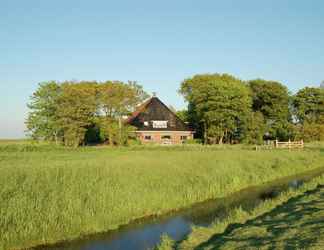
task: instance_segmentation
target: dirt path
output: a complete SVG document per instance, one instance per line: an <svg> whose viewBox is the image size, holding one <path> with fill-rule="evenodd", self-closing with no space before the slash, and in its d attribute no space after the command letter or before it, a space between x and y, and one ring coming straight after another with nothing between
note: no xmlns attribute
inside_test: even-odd
<svg viewBox="0 0 324 250"><path fill-rule="evenodd" d="M324 249L324 186L319 186L316 190L306 192L302 195L292 198L289 201L267 213L243 224L234 224L229 226L223 234L214 235L211 239L195 248L196 250L201 249Z"/></svg>

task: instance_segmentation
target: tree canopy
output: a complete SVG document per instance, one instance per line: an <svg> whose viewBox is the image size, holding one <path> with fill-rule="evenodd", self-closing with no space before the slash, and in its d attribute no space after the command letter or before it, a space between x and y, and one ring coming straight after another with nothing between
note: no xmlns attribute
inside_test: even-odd
<svg viewBox="0 0 324 250"><path fill-rule="evenodd" d="M321 88L307 87L298 91L296 95L294 96L293 103L295 108L296 114L298 121L302 123L306 122L311 123L317 123L321 120L324 115L324 89Z"/></svg>
<svg viewBox="0 0 324 250"><path fill-rule="evenodd" d="M240 142L253 143L261 143L266 139L273 139L286 140L290 139L319 140L324 140L324 82L318 87L305 87L293 95L288 90L281 82L259 79L243 81L229 74L217 74L199 74L183 80L179 91L185 99L188 105L186 109L177 112L170 107L173 111L195 131L195 137L201 139L206 143L236 143ZM75 82L71 81L61 82L50 81L41 83L38 88L32 96L27 106L30 110L26 123L29 134L35 139L53 141L74 147L84 144L95 142L107 142L113 145L126 145L134 129L122 123L124 117L133 112L136 106L145 100L148 96L141 86L134 82L107 81L103 82L89 81Z"/></svg>
<svg viewBox="0 0 324 250"><path fill-rule="evenodd" d="M46 140L58 140L59 135L61 131L58 122L57 109L58 99L61 93L61 87L54 81L47 82L41 83L40 82L39 87L33 95L32 95L30 103L27 105L30 110L29 115L26 122L27 128L33 138L36 139L42 138Z"/></svg>
<svg viewBox="0 0 324 250"><path fill-rule="evenodd" d="M132 112L136 106L148 97L142 87L135 82L128 82L128 83L109 81L105 82L88 82L84 81L80 82L65 82L61 83L52 81L41 83L33 95L28 106L30 110L29 115L26 122L27 128L32 137L36 139L50 140L58 142L64 142L65 145L75 147L87 143L87 138L91 137L91 132L97 131L101 136L97 135L96 138L102 138L102 140L108 140L112 144L127 143L125 132L127 135L128 128L121 123L122 116Z"/></svg>
<svg viewBox="0 0 324 250"><path fill-rule="evenodd" d="M206 74L204 75L196 75L183 81L181 85L180 92L188 103L188 107L186 115L186 119L196 131L197 136L204 139L206 143L238 142L257 143L261 143L266 139L272 139L285 140L298 138L306 140L319 140L324 137L324 118L323 111L324 107L323 88L305 88L299 91L296 95L292 95L288 90L286 86L279 82L260 79L252 80L245 82L233 76L226 74Z"/></svg>
<svg viewBox="0 0 324 250"><path fill-rule="evenodd" d="M180 92L194 109L194 113L196 114L197 124L201 124L203 128L204 138L205 142L210 141L216 141L220 143L227 142L237 139L238 131L246 125L251 105L251 99L248 87L240 80L228 74L207 74L203 75L197 75L182 82Z"/></svg>
<svg viewBox="0 0 324 250"><path fill-rule="evenodd" d="M278 82L273 81L269 81L261 79L256 79L248 82L252 95L252 102L253 100L252 108L254 112L258 112L262 113L266 127L266 134L268 138L275 139L286 139L290 136L289 127L289 121L291 120L291 116L289 108L289 93L287 87L282 84Z"/></svg>

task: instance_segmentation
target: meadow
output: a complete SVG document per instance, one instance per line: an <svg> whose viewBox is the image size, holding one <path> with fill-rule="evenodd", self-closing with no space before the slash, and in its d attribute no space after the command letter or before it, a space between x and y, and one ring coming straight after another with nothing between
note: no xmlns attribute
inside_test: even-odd
<svg viewBox="0 0 324 250"><path fill-rule="evenodd" d="M114 229L133 220L176 210L211 198L222 197L252 185L256 185L282 177L292 175L313 169L324 167L324 153L322 145L315 144L307 149L298 151L254 151L248 146L219 147L215 146L141 147L118 148L104 147L87 147L76 149L69 149L58 146L25 142L0 142L0 249L18 249L81 237L90 234Z"/></svg>
<svg viewBox="0 0 324 250"><path fill-rule="evenodd" d="M323 239L324 229L324 175L316 178L296 189L290 189L281 193L278 197L264 201L251 211L246 211L239 207L233 210L228 217L219 221L215 221L211 226L206 228L200 227L194 227L192 233L183 241L179 243L173 242L169 237L164 236L162 242L157 248L159 250L169 250L173 249L184 250L188 250L193 249L197 250L226 249L316 249L323 249L324 243Z"/></svg>

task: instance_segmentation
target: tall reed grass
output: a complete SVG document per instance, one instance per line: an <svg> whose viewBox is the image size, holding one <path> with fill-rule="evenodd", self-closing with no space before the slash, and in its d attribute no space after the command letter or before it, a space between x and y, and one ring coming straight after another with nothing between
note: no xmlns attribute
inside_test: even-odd
<svg viewBox="0 0 324 250"><path fill-rule="evenodd" d="M185 207L197 202L216 197L222 197L246 187L263 183L281 177L291 175L323 166L324 154L320 150L292 151L254 151L238 147L234 148L170 147L116 149L105 147L90 147L73 150L45 145L34 145L26 151L24 144L15 149L5 144L0 146L0 249L16 249L81 237L85 235L114 229L135 219L152 215L156 215Z"/></svg>
<svg viewBox="0 0 324 250"><path fill-rule="evenodd" d="M322 238L324 231L323 219L324 213L323 187L324 183L324 175L316 178L296 189L290 189L281 193L278 197L264 201L251 211L246 211L239 207L233 210L228 217L220 221L216 221L209 227L194 227L192 233L182 242L177 244L165 235L161 243L156 250L169 250L176 249L180 250L203 249L284 249L310 249L307 247L297 247L297 244L306 246L310 243L317 245L316 242L323 244ZM314 235L314 228L317 228L317 233ZM311 249L322 249L322 247L315 247ZM317 187L321 184L321 188Z"/></svg>

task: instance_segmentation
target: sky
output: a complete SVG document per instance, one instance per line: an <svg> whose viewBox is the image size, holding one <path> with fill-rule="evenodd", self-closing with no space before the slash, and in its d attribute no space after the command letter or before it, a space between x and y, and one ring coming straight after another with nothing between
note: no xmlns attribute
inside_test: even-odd
<svg viewBox="0 0 324 250"><path fill-rule="evenodd" d="M230 73L244 80L259 78L279 81L286 85L292 93L306 86L317 86L324 78L324 0L273 0L269 1L251 0L165 0L161 1L143 0L121 0L117 1L105 0L57 0L53 1L35 0L0 0L0 138L24 138L24 124L28 111L26 104L40 82L52 80L119 80L123 81L132 80L138 81L149 93L155 92L167 104L179 109L185 108L185 102L177 92L182 81L198 73Z"/></svg>

